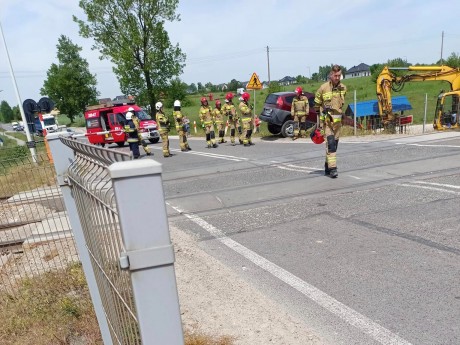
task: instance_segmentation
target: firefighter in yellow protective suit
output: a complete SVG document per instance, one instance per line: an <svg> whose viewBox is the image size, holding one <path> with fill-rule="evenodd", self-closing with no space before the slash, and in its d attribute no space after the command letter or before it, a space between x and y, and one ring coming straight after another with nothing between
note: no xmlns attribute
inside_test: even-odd
<svg viewBox="0 0 460 345"><path fill-rule="evenodd" d="M223 107L224 112L228 119L230 130L230 138L232 146L236 146L235 140L235 136L237 130L240 136L242 132L239 120L239 116L238 115L235 107L233 103L233 97L234 97L233 93L230 92L226 94L225 104ZM241 144L243 143L241 139L239 139Z"/></svg>
<svg viewBox="0 0 460 345"><path fill-rule="evenodd" d="M127 109L129 110L128 111L132 113L132 120L136 128L138 134L139 144L142 145L142 146L144 150L147 155L151 155L151 151L146 142L143 140L142 135L140 132L140 121L136 115L135 109L131 107Z"/></svg>
<svg viewBox="0 0 460 345"><path fill-rule="evenodd" d="M342 71L340 65L333 65L329 75L329 81L321 85L315 95L315 109L319 117L320 122L319 126L325 138L326 148L325 175L334 178L338 177L336 155L342 123L343 109L346 92L346 86L341 82Z"/></svg>
<svg viewBox="0 0 460 345"><path fill-rule="evenodd" d="M207 148L215 147L214 148L218 147L215 138L215 134L213 122L212 109L209 105L206 97L201 97L201 106L199 111L199 115L202 126L205 130L207 146Z"/></svg>
<svg viewBox="0 0 460 345"><path fill-rule="evenodd" d="M214 110L212 111L213 119L218 131L219 138L218 142L220 143L224 143L228 142L224 139L225 132L224 109L222 109L222 105L220 100L216 100Z"/></svg>
<svg viewBox="0 0 460 345"><path fill-rule="evenodd" d="M255 145L252 141L253 123L252 106L248 104L250 97L249 93L245 92L241 96L241 101L239 105L239 109L241 113L241 118L243 130L242 134L240 138L242 139L244 146L248 146Z"/></svg>
<svg viewBox="0 0 460 345"><path fill-rule="evenodd" d="M169 157L174 156L170 153L169 146L169 137L168 139L169 128L170 124L169 119L165 114L163 110L163 105L160 101L155 104L156 111L157 111L156 115L156 119L159 125L159 130L162 143L163 156L165 157Z"/></svg>
<svg viewBox="0 0 460 345"><path fill-rule="evenodd" d="M135 159L139 158L140 154L139 149L138 132L136 127L132 120L133 114L133 113L128 111L125 116L125 117L127 121L124 126L124 130L127 134L128 135L128 139L127 139L130 149L130 150L133 154L134 159Z"/></svg>
<svg viewBox="0 0 460 345"><path fill-rule="evenodd" d="M303 91L301 87L297 87L295 90L296 95L293 99L291 107L291 115L293 119L294 123L294 131L293 135L292 140L296 140L299 136L303 138L306 137L306 132L307 126L306 119L309 112L309 106L308 99L304 94L303 96Z"/></svg>
<svg viewBox="0 0 460 345"><path fill-rule="evenodd" d="M182 114L181 109L181 103L178 99L174 103L173 117L175 121L176 130L178 134L180 147L182 152L186 152L191 150L187 140L187 134L185 129L185 125L186 125L184 122L185 118Z"/></svg>

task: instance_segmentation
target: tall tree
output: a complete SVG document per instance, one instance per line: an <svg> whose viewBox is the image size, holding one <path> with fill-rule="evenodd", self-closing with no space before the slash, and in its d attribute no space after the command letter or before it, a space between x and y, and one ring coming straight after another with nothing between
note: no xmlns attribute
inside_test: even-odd
<svg viewBox="0 0 460 345"><path fill-rule="evenodd" d="M7 101L2 101L0 104L0 114L1 118L4 123L8 123L12 121L14 119L13 114L12 108L10 106Z"/></svg>
<svg viewBox="0 0 460 345"><path fill-rule="evenodd" d="M167 88L169 83L172 78L181 74L184 66L185 56L177 44L173 46L164 27L165 21L180 21L180 16L175 14L179 0L80 0L79 5L84 11L87 17L87 22L73 16L74 21L78 23L81 35L86 38L93 37L95 42L93 49L99 50L103 57L111 60L115 66L113 70L117 76L122 93L137 95L140 103L148 104L152 110L161 92Z"/></svg>
<svg viewBox="0 0 460 345"><path fill-rule="evenodd" d="M95 102L99 94L96 89L96 77L90 73L87 61L80 56L81 47L72 43L68 37L61 35L58 40L57 49L57 54L58 64L53 63L47 72L47 77L40 91L41 95L47 95L53 100L62 114L67 114L72 124L76 115L83 112L87 104Z"/></svg>

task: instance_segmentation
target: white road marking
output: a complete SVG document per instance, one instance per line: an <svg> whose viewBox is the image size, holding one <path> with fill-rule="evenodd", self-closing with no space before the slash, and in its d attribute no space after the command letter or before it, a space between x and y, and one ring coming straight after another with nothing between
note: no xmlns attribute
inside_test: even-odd
<svg viewBox="0 0 460 345"><path fill-rule="evenodd" d="M432 185L435 186L444 187L456 189L460 189L460 186L456 185L445 184L437 183L422 181L414 181L411 183L422 184Z"/></svg>
<svg viewBox="0 0 460 345"><path fill-rule="evenodd" d="M360 180L361 178L356 176L350 175L348 175L349 177Z"/></svg>
<svg viewBox="0 0 460 345"><path fill-rule="evenodd" d="M460 192L455 191L442 188L438 188L434 187L411 184L402 183L397 185L402 186L417 188L431 190L435 191L439 191L453 194L458 195L460 195Z"/></svg>
<svg viewBox="0 0 460 345"><path fill-rule="evenodd" d="M275 167L284 170L300 172L307 172L309 173L315 171L319 171L323 169L301 166L291 164L275 162L276 161L272 161L273 164L270 166Z"/></svg>
<svg viewBox="0 0 460 345"><path fill-rule="evenodd" d="M188 213L168 203L167 204L171 207L205 230L223 244L282 281L298 291L302 294L344 321L357 328L378 342L384 345L412 345L409 342L368 318L342 303L310 284L302 280L296 276L226 236L223 232L201 218L191 213Z"/></svg>
<svg viewBox="0 0 460 345"><path fill-rule="evenodd" d="M419 147L429 147L450 148L460 148L460 145L444 145L426 144L417 144L399 143L394 143L397 145L418 146Z"/></svg>
<svg viewBox="0 0 460 345"><path fill-rule="evenodd" d="M184 154L191 155L195 155L204 156L212 158L222 159L227 160L240 162L249 160L248 158L232 156L230 155L225 155L217 154L209 152L210 153L205 152L193 151L189 151ZM175 152L181 152L181 150L177 149L170 149L170 151ZM158 147L157 150L161 150L163 148Z"/></svg>

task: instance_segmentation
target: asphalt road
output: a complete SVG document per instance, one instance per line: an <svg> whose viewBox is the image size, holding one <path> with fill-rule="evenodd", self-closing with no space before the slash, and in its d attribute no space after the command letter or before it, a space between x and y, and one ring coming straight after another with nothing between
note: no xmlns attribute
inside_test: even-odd
<svg viewBox="0 0 460 345"><path fill-rule="evenodd" d="M176 227L199 235L202 248L223 262L302 320L328 344L383 344L460 345L460 133L449 132L386 140L371 141L349 138L340 141L338 153L339 178L333 179L323 176L324 146L305 141L273 138L257 142L251 147L221 145L216 149L207 149L203 139L189 141L193 151L186 153L178 152L173 158L162 158L160 144L152 145L155 159L163 163L164 188L170 219ZM177 140L171 139L171 147L179 148Z"/></svg>

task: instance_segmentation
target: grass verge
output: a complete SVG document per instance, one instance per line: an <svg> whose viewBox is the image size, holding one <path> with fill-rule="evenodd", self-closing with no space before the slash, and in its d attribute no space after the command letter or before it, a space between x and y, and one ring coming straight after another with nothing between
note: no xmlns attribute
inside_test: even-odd
<svg viewBox="0 0 460 345"><path fill-rule="evenodd" d="M53 272L49 272L31 279L24 279L18 282L17 291L13 294L4 291L0 292L0 317L2 321L0 325L0 344L5 345L48 345L52 344L63 345L71 344L92 345L103 344L85 278L80 264L72 264L67 269ZM185 345L233 345L235 338L228 336L217 336L206 334L197 328L184 330Z"/></svg>

